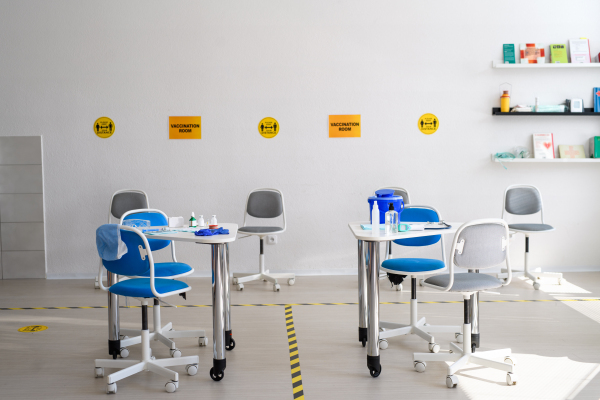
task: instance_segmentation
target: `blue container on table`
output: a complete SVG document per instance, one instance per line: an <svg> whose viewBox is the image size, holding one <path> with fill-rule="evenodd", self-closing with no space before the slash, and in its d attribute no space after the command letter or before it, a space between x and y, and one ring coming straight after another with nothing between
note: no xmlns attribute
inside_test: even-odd
<svg viewBox="0 0 600 400"><path fill-rule="evenodd" d="M402 221L401 220L401 213L404 208L404 204L402 196L394 195L394 190L390 189L381 189L375 192L376 195L368 198L368 202L370 207L369 215L371 220L372 211L374 202L377 201L378 206L380 214L380 224L385 224L385 214L389 209L389 205L392 204L394 205L394 209L398 214L398 222Z"/></svg>

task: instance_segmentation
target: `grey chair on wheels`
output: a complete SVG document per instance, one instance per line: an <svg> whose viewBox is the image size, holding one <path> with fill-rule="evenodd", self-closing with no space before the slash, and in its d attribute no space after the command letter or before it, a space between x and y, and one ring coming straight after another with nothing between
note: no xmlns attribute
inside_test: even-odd
<svg viewBox="0 0 600 400"><path fill-rule="evenodd" d="M428 278L423 282L424 286L434 288L442 291L457 292L462 294L464 302L464 318L463 333L471 332L471 311L474 295L481 291L498 288L509 284L512 278L509 260L509 229L507 223L501 219L483 219L469 222L462 225L454 236L449 264L449 273L437 275ZM506 349L486 351L477 351L471 340L471 335L464 333L462 348L454 343L450 343L449 353L414 353L413 358L413 364L416 372L425 372L427 361L435 361L454 362L447 369L446 385L450 388L456 387L458 383L458 377L453 374L466 367L469 363L507 372L506 381L509 386L516 385L515 364L511 357L511 349ZM454 273L454 266L474 271L495 267L506 262L507 278L503 280L481 273Z"/></svg>
<svg viewBox="0 0 600 400"><path fill-rule="evenodd" d="M271 273L265 268L264 243L266 236L271 235L276 235L285 232L286 228L285 208L283 195L280 190L269 188L260 188L250 192L247 199L243 226L238 229L238 233L245 234L244 237L253 236L258 236L260 240L259 267L259 273L255 274L237 273L233 273L233 284L236 285L237 290L243 290L244 283L257 280L263 280L273 283L273 289L276 293L281 289L277 279L287 279L287 283L291 286L295 283L295 275L291 273ZM270 219L282 217L282 226L247 226L247 216L262 219Z"/></svg>
<svg viewBox="0 0 600 400"><path fill-rule="evenodd" d="M550 225L544 223L542 195L534 185L510 185L505 191L502 218L505 219L505 213L521 216L532 215L540 213L541 223L516 223L508 225L512 235L519 233L525 234L525 242L524 269L514 271L512 276L524 276L532 280L534 289L539 290L540 286L539 279L544 278L554 278L558 280L558 284L562 284L564 280L561 273L541 272L541 270L535 271L530 271L529 266L529 239L532 234L536 234L554 231L556 229ZM497 277L502 278L506 277L506 271L503 270Z"/></svg>
<svg viewBox="0 0 600 400"><path fill-rule="evenodd" d="M375 192L382 189L389 189L394 190L394 195L398 196L402 196L405 206L410 205L410 196L408 190L404 188L400 187L389 186L385 186L377 189ZM385 248L385 255L384 260L388 260L393 258L392 249L392 242L387 241ZM388 275L387 272L381 272L379 278L380 279L387 279ZM402 291L403 285L402 284L395 285L397 291Z"/></svg>

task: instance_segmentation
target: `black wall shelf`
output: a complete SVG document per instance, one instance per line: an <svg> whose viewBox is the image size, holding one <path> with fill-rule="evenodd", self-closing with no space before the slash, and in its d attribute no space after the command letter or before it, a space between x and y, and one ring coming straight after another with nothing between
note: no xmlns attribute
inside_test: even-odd
<svg viewBox="0 0 600 400"><path fill-rule="evenodd" d="M584 112L536 112L501 112L499 107L497 108L492 108L492 115L505 116L595 116L600 117L600 112L594 112L594 108L584 108Z"/></svg>

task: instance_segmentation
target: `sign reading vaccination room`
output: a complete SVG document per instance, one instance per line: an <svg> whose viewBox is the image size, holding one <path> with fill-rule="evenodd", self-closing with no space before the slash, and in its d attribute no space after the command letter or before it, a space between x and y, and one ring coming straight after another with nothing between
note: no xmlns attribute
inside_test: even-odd
<svg viewBox="0 0 600 400"><path fill-rule="evenodd" d="M169 116L169 139L201 139L201 116Z"/></svg>
<svg viewBox="0 0 600 400"><path fill-rule="evenodd" d="M361 115L329 115L329 138L352 137L361 137Z"/></svg>

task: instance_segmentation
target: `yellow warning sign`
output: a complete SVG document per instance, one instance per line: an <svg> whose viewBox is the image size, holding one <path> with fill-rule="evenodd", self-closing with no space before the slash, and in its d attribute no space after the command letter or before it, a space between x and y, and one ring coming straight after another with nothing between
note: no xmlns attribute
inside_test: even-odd
<svg viewBox="0 0 600 400"><path fill-rule="evenodd" d="M350 137L361 137L361 115L329 115L329 138Z"/></svg>
<svg viewBox="0 0 600 400"><path fill-rule="evenodd" d="M265 138L271 138L275 137L278 133L280 128L279 123L274 118L268 117L261 120L258 126L258 130L261 135Z"/></svg>
<svg viewBox="0 0 600 400"><path fill-rule="evenodd" d="M20 332L30 333L43 331L48 329L48 327L47 326L37 325L33 325L31 326L26 326L18 329L19 333Z"/></svg>
<svg viewBox="0 0 600 400"><path fill-rule="evenodd" d="M201 116L169 116L169 139L201 139Z"/></svg>
<svg viewBox="0 0 600 400"><path fill-rule="evenodd" d="M96 120L94 124L94 131L97 136L101 138L108 138L112 136L115 130L115 124L110 118L106 117L101 117Z"/></svg>
<svg viewBox="0 0 600 400"><path fill-rule="evenodd" d="M418 125L419 130L423 133L429 135L435 133L439 127L439 119L435 115L427 113L423 115L419 118Z"/></svg>

